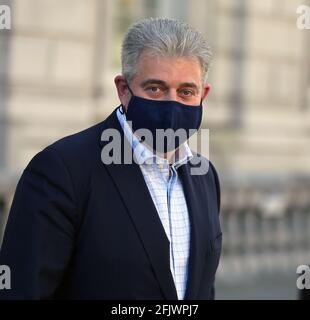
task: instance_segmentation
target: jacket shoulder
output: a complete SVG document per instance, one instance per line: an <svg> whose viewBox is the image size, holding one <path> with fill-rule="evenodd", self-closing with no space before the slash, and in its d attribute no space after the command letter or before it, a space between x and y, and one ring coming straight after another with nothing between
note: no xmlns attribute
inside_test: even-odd
<svg viewBox="0 0 310 320"><path fill-rule="evenodd" d="M62 138L56 141L47 147L54 149L61 154L69 156L70 154L74 155L79 154L83 151L91 150L95 145L99 146L100 133L100 129L103 125L105 121L103 121L84 130L79 132Z"/></svg>
<svg viewBox="0 0 310 320"><path fill-rule="evenodd" d="M76 196L76 200L82 198L76 195L86 194L91 177L100 160L100 135L104 122L104 121L82 131L65 137L51 144L35 155L24 170L24 174L31 172L41 176L44 179L55 185L62 184L65 188L69 188L72 190L72 194Z"/></svg>

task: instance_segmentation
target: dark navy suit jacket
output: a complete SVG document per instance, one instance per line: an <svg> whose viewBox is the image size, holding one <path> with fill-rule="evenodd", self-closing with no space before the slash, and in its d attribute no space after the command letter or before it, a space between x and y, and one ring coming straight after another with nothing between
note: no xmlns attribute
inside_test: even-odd
<svg viewBox="0 0 310 320"><path fill-rule="evenodd" d="M11 209L0 254L0 265L8 265L11 269L11 290L0 290L0 299L178 299L169 264L169 243L139 166L135 163L131 164L104 164L101 160L101 150L106 142L101 141L101 135L104 129L114 128L121 132L122 144L127 143L117 118L115 110L106 120L84 131L59 140L36 155L26 167L18 184ZM188 163L178 168L179 176L182 182L190 216L191 232L189 271L186 299L214 299L214 282L221 252L222 236L219 219L220 191L218 176L210 161L209 171L203 175L190 175L192 163Z"/></svg>

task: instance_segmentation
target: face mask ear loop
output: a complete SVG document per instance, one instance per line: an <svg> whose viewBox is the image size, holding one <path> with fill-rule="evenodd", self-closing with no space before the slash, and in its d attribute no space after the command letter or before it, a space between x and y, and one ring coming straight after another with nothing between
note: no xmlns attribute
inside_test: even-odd
<svg viewBox="0 0 310 320"><path fill-rule="evenodd" d="M134 95L127 81L126 80L126 84L128 89L132 96L134 96Z"/></svg>
<svg viewBox="0 0 310 320"><path fill-rule="evenodd" d="M122 104L119 106L119 110L121 114L125 114L125 109L123 105ZM128 84L128 83L125 79L125 82L129 91L130 92L133 97L134 95Z"/></svg>

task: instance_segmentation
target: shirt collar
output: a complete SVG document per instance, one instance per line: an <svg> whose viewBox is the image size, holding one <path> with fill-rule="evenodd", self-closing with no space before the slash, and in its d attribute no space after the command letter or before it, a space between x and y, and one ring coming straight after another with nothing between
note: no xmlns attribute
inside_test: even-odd
<svg viewBox="0 0 310 320"><path fill-rule="evenodd" d="M126 137L130 144L133 150L134 156L138 164L169 164L168 160L163 158L159 156L152 150L145 146L132 131L126 120L125 112L121 113L120 108L124 108L121 106L117 110L117 115L118 119ZM174 156L173 162L171 165L177 168L186 163L194 157L186 141L179 148L176 152Z"/></svg>

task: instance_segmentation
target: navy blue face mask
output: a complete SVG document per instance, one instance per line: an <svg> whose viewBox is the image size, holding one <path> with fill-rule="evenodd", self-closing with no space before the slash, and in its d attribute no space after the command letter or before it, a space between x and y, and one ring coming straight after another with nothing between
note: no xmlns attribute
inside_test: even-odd
<svg viewBox="0 0 310 320"><path fill-rule="evenodd" d="M126 114L126 119L131 122L133 132L140 129L147 129L151 132L153 140L152 143L148 143L147 137L145 135L145 142L154 150L161 153L165 153L176 149L198 130L201 124L202 118L202 99L200 105L195 106L183 104L176 101L167 101L146 99L134 95L128 85L128 87L132 95L132 96L129 102ZM170 129L172 129L174 133L178 130L183 134L166 134L163 139L156 136L156 129L164 129L159 131ZM158 144L157 140L161 140ZM167 133L172 132L168 130Z"/></svg>

